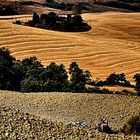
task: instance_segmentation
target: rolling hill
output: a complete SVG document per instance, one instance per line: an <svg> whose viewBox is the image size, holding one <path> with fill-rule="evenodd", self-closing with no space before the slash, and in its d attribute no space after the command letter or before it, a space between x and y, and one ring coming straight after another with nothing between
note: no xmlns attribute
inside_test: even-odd
<svg viewBox="0 0 140 140"><path fill-rule="evenodd" d="M52 140L57 139L78 140L76 139L89 140L94 140L98 139L103 140L113 140L111 139L118 140L129 140L127 139L135 140L135 139L139 140L139 137L137 136L125 136L121 134L117 135L109 135L102 133L100 133L94 130L88 128L86 129L82 129L74 126L70 124L67 124L67 125L61 122L51 121L46 118L44 119L40 117L32 115L28 113L25 113L21 111L16 109L12 109L8 107L0 107L0 110L1 114L0 119L2 119L1 123L0 121L0 127L3 129L0 129L0 138L3 139L10 139L8 140L17 139L36 139L41 140L48 139Z"/></svg>
<svg viewBox="0 0 140 140"><path fill-rule="evenodd" d="M140 111L140 97L134 96L115 95L111 94L94 94L65 93L59 93L55 92L51 93L22 93L6 91L0 91L0 106L2 107L6 107L14 109L19 110L25 113L29 113L39 117L46 118L53 121L61 121L66 124L72 123L78 121L84 121L88 127L89 128L95 128L95 125L99 122L101 118L105 117L109 120L109 125L111 128L119 130L130 116L138 114Z"/></svg>
<svg viewBox="0 0 140 140"><path fill-rule="evenodd" d="M50 4L52 5L50 6L49 5L45 6L45 0L9 0L1 0L0 3L0 8L1 10L1 6L8 7L13 10L10 11L15 11L13 13L23 14L30 14L34 12L34 11L42 13L51 8L46 7L49 6L52 8L56 8L56 9L62 5L70 3L73 4L80 4L83 10L85 10L82 12L102 12L113 11L130 12L140 12L140 1L138 0L55 0L54 3ZM65 7L59 9L65 9L67 7L63 8ZM13 12L11 12L8 14L12 13ZM70 11L71 9L71 8L69 9Z"/></svg>
<svg viewBox="0 0 140 140"><path fill-rule="evenodd" d="M133 75L140 72L140 13L125 13L117 12L95 13L90 13L82 14L83 19L93 28L87 32L62 32L47 30L13 24L12 22L19 18L22 21L26 21L32 18L32 16L28 14L35 10L41 13L51 11L54 9L45 8L40 5L35 6L25 6L22 10L19 6L17 11L28 15L4 16L0 16L0 47L7 47L18 60L27 57L35 56L46 66L53 61L59 64L63 63L68 70L69 65L72 61L76 61L82 69L90 71L94 79L105 79L110 74L114 72L119 73L125 73L129 81L133 83ZM109 139L140 139L139 137L132 136L100 134L89 129L79 129L66 124L80 120L84 120L89 128L94 128L101 118L105 117L109 120L109 124L113 129L117 129L121 128L129 116L140 113L140 98L137 96L131 96L102 94L56 93L22 93L6 91L0 91L0 120L2 120L0 123L0 139L9 137L15 140L17 135L20 139L27 137L41 139L47 138L48 135L52 139L69 139L98 139L102 140ZM94 3L97 9L96 11L122 11L125 9L116 8ZM137 5L137 0L133 3L123 0L123 4L128 2L130 5Z"/></svg>
<svg viewBox="0 0 140 140"><path fill-rule="evenodd" d="M26 57L35 56L45 65L47 65L53 61L57 63L63 63L68 68L70 63L73 61L77 61L81 68L88 70L91 72L94 79L98 78L103 79L113 72L120 73L124 72L127 76L128 80L133 81L133 76L135 73L139 73L140 69L140 17L140 13L111 13L93 14L82 14L83 18L92 26L92 30L88 32L79 33L63 32L59 32L28 27L12 24L15 18L27 21L31 17L22 15L23 16L0 17L0 47L6 47L10 49L12 53L17 59L21 59Z"/></svg>

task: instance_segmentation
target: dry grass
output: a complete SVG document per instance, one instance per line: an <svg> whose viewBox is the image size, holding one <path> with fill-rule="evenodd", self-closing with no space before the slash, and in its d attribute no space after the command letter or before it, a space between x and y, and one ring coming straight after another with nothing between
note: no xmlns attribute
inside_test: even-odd
<svg viewBox="0 0 140 140"><path fill-rule="evenodd" d="M47 65L52 61L59 63L63 63L68 68L69 64L73 61L77 61L81 68L90 70L92 74L94 79L98 77L98 78L103 79L113 72L120 73L124 72L127 76L128 80L133 81L132 78L134 74L140 72L140 13L106 13L102 14L84 14L83 16L85 20L91 20L92 30L88 32L82 33L72 33L58 32L39 29L28 27L11 24L14 18L5 20L0 20L0 47L6 47L10 49L12 53L17 59L21 59L26 57L35 56L45 65ZM25 18L26 21L29 18Z"/></svg>
<svg viewBox="0 0 140 140"><path fill-rule="evenodd" d="M119 129L125 123L129 116L140 113L140 97L132 96L127 96L104 94L92 94L60 93L20 93L4 91L0 91L0 106L4 106L13 108L14 109L18 109L22 111L22 112L26 112L34 115L53 120L57 120L62 121L66 123L73 122L79 120L83 120L86 122L88 126L94 128L95 126L99 121L102 117L106 117L109 121L109 125L113 128Z"/></svg>

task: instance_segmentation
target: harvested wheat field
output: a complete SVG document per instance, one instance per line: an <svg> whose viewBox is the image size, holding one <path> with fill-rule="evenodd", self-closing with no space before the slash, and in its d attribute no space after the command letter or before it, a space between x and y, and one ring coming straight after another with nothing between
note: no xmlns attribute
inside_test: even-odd
<svg viewBox="0 0 140 140"><path fill-rule="evenodd" d="M91 72L94 79L98 78L102 79L106 78L109 74L114 72L119 73L126 73L128 80L133 81L132 76L140 71L140 13L111 13L93 14L84 14L83 17L92 26L92 30L85 32L75 33L59 32L28 27L12 24L13 19L14 21L14 16L10 17L0 17L0 47L5 47L9 48L14 56L18 59L22 59L26 57L35 56L45 65L47 65L53 61L57 63L63 63L68 68L69 64L73 61L77 61L81 68L88 70ZM28 20L28 17L25 17L24 20Z"/></svg>
<svg viewBox="0 0 140 140"><path fill-rule="evenodd" d="M62 121L66 123L68 123L78 121L85 121L89 128L94 128L95 126L99 121L102 117L106 117L109 121L109 125L113 128L116 129L120 129L126 121L131 115L138 114L140 111L140 97L134 96L115 95L111 94L92 94L60 93L20 93L4 91L0 91L0 106L3 107L10 107L14 109L18 109L24 112L28 113L45 118L47 117L48 119Z"/></svg>

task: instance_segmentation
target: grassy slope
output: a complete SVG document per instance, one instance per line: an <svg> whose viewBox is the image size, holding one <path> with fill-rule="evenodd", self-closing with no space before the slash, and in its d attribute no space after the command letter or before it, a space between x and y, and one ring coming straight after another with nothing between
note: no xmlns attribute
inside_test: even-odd
<svg viewBox="0 0 140 140"><path fill-rule="evenodd" d="M130 96L111 95L107 94L86 94L58 93L25 93L27 94L4 91L0 91L0 106L4 106L9 107L20 110L23 112L27 112L33 114L37 116L48 118L48 119L62 121L67 123L72 122L78 120L83 120L91 127L95 127L95 125L102 117L106 117L109 121L110 126L113 128L120 128L128 118L130 116L134 114L138 114L140 111L140 97Z"/></svg>
<svg viewBox="0 0 140 140"><path fill-rule="evenodd" d="M77 61L81 68L88 69L92 74L94 79L98 77L98 78L103 79L111 73L116 72L120 73L124 72L128 76L128 80L133 81L132 78L134 74L140 72L140 17L140 13L105 13L103 14L84 14L83 16L85 20L92 20L88 23L92 25L92 30L88 32L82 33L68 33L51 31L22 26L12 24L14 17L10 17L13 19L5 20L0 20L0 47L6 47L10 49L12 53L17 59L21 59L26 57L35 56L45 65L46 65L52 61L59 63L63 63L68 68L69 64L73 61ZM26 21L29 18L25 18ZM0 19L3 18L5 17L0 17Z"/></svg>

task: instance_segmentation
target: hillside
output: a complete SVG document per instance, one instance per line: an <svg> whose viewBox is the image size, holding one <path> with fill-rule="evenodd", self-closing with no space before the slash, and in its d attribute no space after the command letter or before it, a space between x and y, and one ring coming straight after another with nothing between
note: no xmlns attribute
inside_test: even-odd
<svg viewBox="0 0 140 140"><path fill-rule="evenodd" d="M7 15L5 16L10 15L15 15L28 14L32 14L34 12L40 13L44 13L52 11L59 11L51 8L45 7L40 3L36 2L32 2L28 4L27 5L22 3L22 1L7 1L1 0L0 3L0 15L2 16ZM4 10L6 11L3 11Z"/></svg>
<svg viewBox="0 0 140 140"><path fill-rule="evenodd" d="M92 94L60 93L20 93L4 91L0 91L0 106L3 107L8 107L21 110L22 112L26 112L31 114L56 121L63 121L64 123L68 123L78 121L85 121L88 126L89 127L94 128L95 126L99 121L102 117L106 117L109 121L109 125L113 128L120 129L126 121L130 115L138 114L140 111L140 98L135 96L114 95L108 94Z"/></svg>
<svg viewBox="0 0 140 140"><path fill-rule="evenodd" d="M75 140L80 139L85 140L83 139L89 140L93 140L97 139L104 140L112 140L112 138L115 140L122 140L133 139L131 140L139 139L139 137L137 136L112 135L102 134L98 132L88 129L81 129L77 127L75 127L70 124L68 124L66 125L60 122L53 122L47 119L43 119L39 117L34 116L30 114L21 112L20 110L16 110L9 108L4 107L0 107L0 110L1 114L0 119L5 120L0 122L0 127L3 129L0 129L0 138L3 139L7 139L11 140L16 139L36 139L40 140L45 139L51 139L49 140L60 139Z"/></svg>
<svg viewBox="0 0 140 140"><path fill-rule="evenodd" d="M77 4L81 5L83 12L105 12L110 11L127 12L140 12L140 1L138 0L56 0L52 3L46 6L45 5L46 0L15 0L1 0L0 3L0 10L1 12L1 7L4 6L9 7L9 11L15 11L13 12L6 13L2 13L7 15L13 13L14 15L17 14L30 14L36 11L37 12L41 12L39 13L45 12L49 10L54 10L58 9L65 10L67 9L65 4ZM48 6L52 8L55 8L53 9L48 8ZM69 7L69 10L73 9ZM60 9L60 5L62 6Z"/></svg>
<svg viewBox="0 0 140 140"><path fill-rule="evenodd" d="M82 15L85 20L92 26L92 30L88 32L80 33L70 33L51 31L22 26L12 24L15 18L20 19L20 17L24 17L21 19L27 21L31 17L22 15L23 16L0 17L0 46L9 48L14 56L18 59L21 59L26 57L35 56L45 65L53 61L59 64L62 63L68 68L70 63L75 60L80 66L82 68L90 71L94 79L98 78L102 79L106 78L109 74L114 72L119 73L125 72L129 81L133 82L133 76L135 73L139 73L140 69L140 61L139 63L140 55L140 13L105 13L103 14L86 14Z"/></svg>

